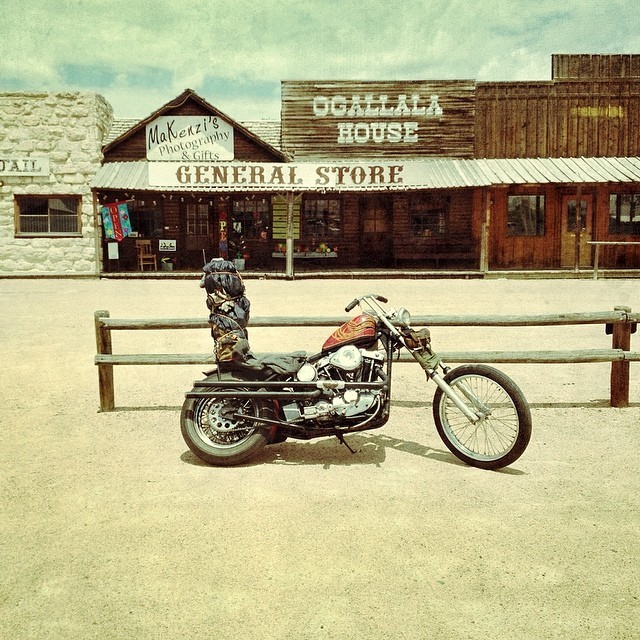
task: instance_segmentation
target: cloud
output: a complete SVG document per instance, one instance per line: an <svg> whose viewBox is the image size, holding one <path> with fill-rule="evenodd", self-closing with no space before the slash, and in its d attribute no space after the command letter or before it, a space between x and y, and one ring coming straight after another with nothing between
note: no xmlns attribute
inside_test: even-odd
<svg viewBox="0 0 640 640"><path fill-rule="evenodd" d="M0 34L0 90L97 90L112 103L118 116L145 117L188 87L236 119L278 115L281 79L317 79L392 80L412 79L549 80L552 53L640 53L640 36L628 17L637 13L636 0L536 0L405 0L401 3L373 0L348 3L340 0L59 0L4 0Z"/></svg>

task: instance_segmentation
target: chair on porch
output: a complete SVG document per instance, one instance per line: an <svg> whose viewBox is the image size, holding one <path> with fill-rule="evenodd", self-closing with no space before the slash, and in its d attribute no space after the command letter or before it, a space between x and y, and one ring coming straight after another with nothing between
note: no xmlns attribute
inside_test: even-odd
<svg viewBox="0 0 640 640"><path fill-rule="evenodd" d="M138 261L138 264L140 271L145 271L145 265L153 266L153 270L157 270L157 255L152 253L151 244L151 240L137 240L135 242Z"/></svg>

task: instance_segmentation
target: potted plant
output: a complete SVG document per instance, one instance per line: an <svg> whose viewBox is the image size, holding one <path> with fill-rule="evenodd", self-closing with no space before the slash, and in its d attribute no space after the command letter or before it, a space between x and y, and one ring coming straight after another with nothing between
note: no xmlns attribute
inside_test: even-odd
<svg viewBox="0 0 640 640"><path fill-rule="evenodd" d="M236 243L230 243L230 250L229 254L232 259L237 270L240 271L245 269L246 261L250 256L246 247L246 241L242 238Z"/></svg>

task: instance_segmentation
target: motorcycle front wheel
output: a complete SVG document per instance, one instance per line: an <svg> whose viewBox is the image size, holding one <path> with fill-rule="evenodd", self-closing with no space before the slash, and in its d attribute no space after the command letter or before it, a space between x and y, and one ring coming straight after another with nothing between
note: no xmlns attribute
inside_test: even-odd
<svg viewBox="0 0 640 640"><path fill-rule="evenodd" d="M482 416L476 423L471 422L439 386L436 391L433 402L433 414L438 433L449 450L457 457L469 465L484 469L498 469L510 465L523 454L531 438L532 422L529 406L522 392L513 380L497 369L484 365L463 365L452 370L445 376L445 380L472 411Z"/></svg>
<svg viewBox="0 0 640 640"><path fill-rule="evenodd" d="M210 464L218 466L232 466L243 462L251 457L267 443L267 428L260 428L260 424L252 420L247 420L235 416L244 415L258 417L272 417L272 411L269 403L249 398L186 398L181 411L181 431L184 439L190 450L201 459Z"/></svg>

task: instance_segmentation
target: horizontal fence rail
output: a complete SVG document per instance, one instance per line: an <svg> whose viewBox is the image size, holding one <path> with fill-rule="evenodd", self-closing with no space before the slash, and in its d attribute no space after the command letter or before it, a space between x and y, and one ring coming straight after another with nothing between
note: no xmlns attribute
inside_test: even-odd
<svg viewBox="0 0 640 640"><path fill-rule="evenodd" d="M509 351L437 352L446 363L486 363L561 364L611 362L610 401L612 407L625 407L629 405L629 377L631 361L640 361L640 352L632 352L630 348L631 336L635 332L638 320L629 307L617 306L613 311L576 313L525 315L490 315L474 316L412 315L412 326L471 327L525 327L542 326L605 325L607 333L612 335L612 346L608 349ZM108 311L102 310L94 313L97 351L94 361L98 368L100 404L102 412L115 409L115 391L113 365L211 365L216 362L212 353L132 354L113 354L111 331L199 329L209 328L210 324L204 319L112 319ZM259 317L250 319L251 328L286 327L338 327L348 318L336 317ZM399 362L414 362L409 354L403 353Z"/></svg>

